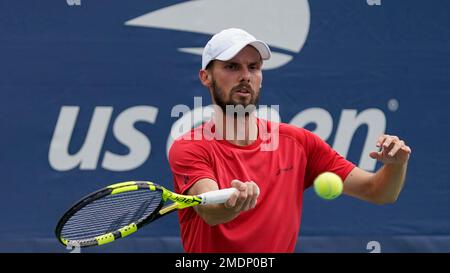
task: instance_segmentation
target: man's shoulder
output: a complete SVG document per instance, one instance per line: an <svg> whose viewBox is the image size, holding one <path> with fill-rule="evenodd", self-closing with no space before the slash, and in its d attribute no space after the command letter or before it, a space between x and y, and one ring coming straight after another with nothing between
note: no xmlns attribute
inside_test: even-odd
<svg viewBox="0 0 450 273"><path fill-rule="evenodd" d="M310 133L309 131L303 128L292 125L287 123L262 120L262 123L267 123L268 125L269 130L274 133L279 133L279 134L284 136L299 137L304 137L305 133Z"/></svg>
<svg viewBox="0 0 450 273"><path fill-rule="evenodd" d="M266 121L262 121L267 123L267 127L273 136L274 133L277 136L280 143L285 143L285 144L294 142L302 146L308 145L315 142L319 137L312 132L304 128L289 124L280 122Z"/></svg>
<svg viewBox="0 0 450 273"><path fill-rule="evenodd" d="M205 135L205 124L196 127L176 138L175 139L172 144L170 150L182 148L183 149L196 149L200 148L204 149L208 146L209 146L208 142L211 142L207 140L211 140L208 135Z"/></svg>

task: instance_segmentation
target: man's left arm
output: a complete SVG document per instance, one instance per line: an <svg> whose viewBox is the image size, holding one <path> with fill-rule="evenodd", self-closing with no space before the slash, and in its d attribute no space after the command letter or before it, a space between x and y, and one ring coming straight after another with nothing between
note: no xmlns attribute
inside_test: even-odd
<svg viewBox="0 0 450 273"><path fill-rule="evenodd" d="M403 187L405 180L408 161L412 150L406 145L404 141L395 136L387 135L381 135L377 142L377 147L382 149L378 152L371 152L370 156L385 164L375 173L371 173L356 167L351 171L345 180L343 190L345 194L376 204L381 204L392 203L396 201Z"/></svg>

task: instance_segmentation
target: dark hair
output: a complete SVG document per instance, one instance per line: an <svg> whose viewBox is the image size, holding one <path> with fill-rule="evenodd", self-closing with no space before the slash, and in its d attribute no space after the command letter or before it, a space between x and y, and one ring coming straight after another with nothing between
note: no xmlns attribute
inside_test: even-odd
<svg viewBox="0 0 450 273"><path fill-rule="evenodd" d="M212 67L214 60L211 60L205 68L205 70L209 70L211 67L212 69Z"/></svg>

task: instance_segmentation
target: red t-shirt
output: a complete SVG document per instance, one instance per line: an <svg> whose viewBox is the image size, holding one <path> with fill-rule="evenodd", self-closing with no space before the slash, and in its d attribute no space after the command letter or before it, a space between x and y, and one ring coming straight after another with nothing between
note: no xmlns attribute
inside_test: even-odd
<svg viewBox="0 0 450 273"><path fill-rule="evenodd" d="M213 128L211 121L194 129L174 142L169 153L169 161L174 177L176 193L185 193L194 183L203 178L209 178L217 182L220 189L230 187L233 179L244 181L253 181L260 187L260 195L255 208L242 213L230 222L213 226L207 225L192 207L179 211L179 217L182 241L185 252L248 252L252 253L271 252L293 252L297 241L301 219L303 195L304 190L312 185L314 178L322 172L329 171L336 173L344 180L355 165L343 158L318 136L305 129L282 123L274 123L258 119L259 132L268 132L247 146L237 146L225 140L211 140L211 136L198 140L205 127Z"/></svg>

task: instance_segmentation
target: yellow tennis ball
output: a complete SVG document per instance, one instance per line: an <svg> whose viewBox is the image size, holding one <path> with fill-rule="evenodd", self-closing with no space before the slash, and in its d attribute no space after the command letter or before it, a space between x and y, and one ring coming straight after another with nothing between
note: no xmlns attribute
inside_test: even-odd
<svg viewBox="0 0 450 273"><path fill-rule="evenodd" d="M331 200L336 198L341 195L343 188L343 184L342 180L339 176L334 173L330 172L325 172L316 177L314 181L314 187L316 194L322 198L327 200Z"/></svg>

